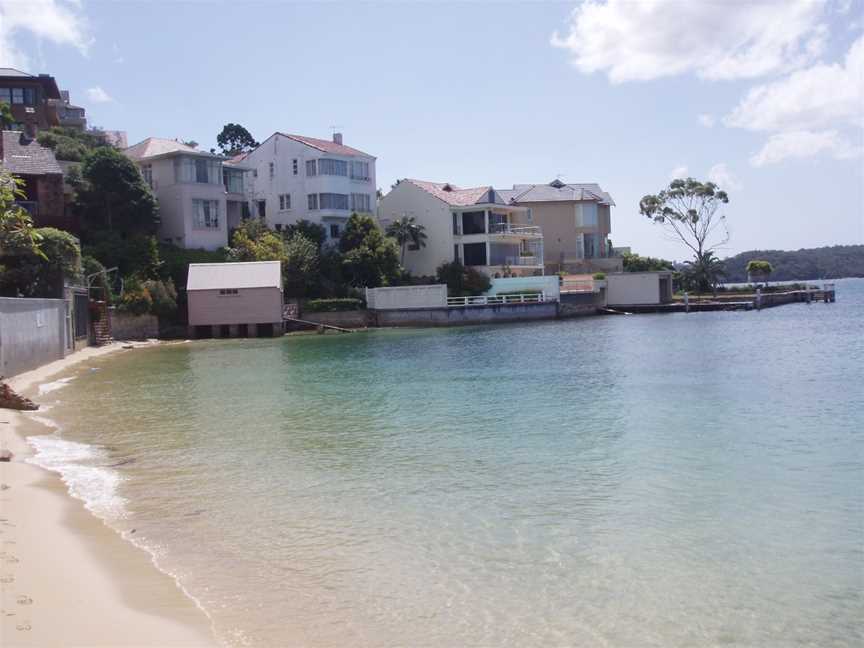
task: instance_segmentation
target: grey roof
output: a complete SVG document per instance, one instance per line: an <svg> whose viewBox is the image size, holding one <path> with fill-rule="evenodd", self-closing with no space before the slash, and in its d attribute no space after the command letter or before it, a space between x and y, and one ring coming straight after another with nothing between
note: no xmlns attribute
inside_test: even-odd
<svg viewBox="0 0 864 648"><path fill-rule="evenodd" d="M12 174L27 175L62 174L62 170L56 159L53 151L49 148L40 145L37 141L25 137L22 131L2 131L2 158L0 164L5 169Z"/></svg>
<svg viewBox="0 0 864 648"><path fill-rule="evenodd" d="M281 265L280 261L264 261L262 262L241 262L190 264L187 281L187 291L238 288L264 288L271 287L282 288Z"/></svg>
<svg viewBox="0 0 864 648"><path fill-rule="evenodd" d="M222 157L187 145L176 140L161 138L150 137L134 145L127 148L123 151L128 157L134 160L138 160L174 154L181 154L218 158Z"/></svg>
<svg viewBox="0 0 864 648"><path fill-rule="evenodd" d="M529 202L579 201L593 201L603 204L615 205L614 199L596 183L579 183L565 184L559 181L546 184L515 184L512 190L499 190L498 192L505 201L518 203Z"/></svg>
<svg viewBox="0 0 864 648"><path fill-rule="evenodd" d="M35 78L34 75L29 74L25 72L12 68L0 68L0 77L20 77Z"/></svg>

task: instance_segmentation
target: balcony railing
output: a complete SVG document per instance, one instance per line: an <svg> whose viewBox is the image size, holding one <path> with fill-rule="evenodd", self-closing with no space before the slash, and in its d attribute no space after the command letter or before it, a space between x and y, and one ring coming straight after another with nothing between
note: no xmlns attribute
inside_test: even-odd
<svg viewBox="0 0 864 648"><path fill-rule="evenodd" d="M497 234L530 237L539 237L543 235L539 226L529 226L507 223L492 223L490 229L492 234Z"/></svg>
<svg viewBox="0 0 864 648"><path fill-rule="evenodd" d="M447 297L447 307L482 306L527 303L541 303L546 302L545 293L523 293L520 294L468 296L462 297Z"/></svg>
<svg viewBox="0 0 864 648"><path fill-rule="evenodd" d="M509 256L505 258L506 265L515 266L538 266L543 265L540 256L521 256L509 257Z"/></svg>

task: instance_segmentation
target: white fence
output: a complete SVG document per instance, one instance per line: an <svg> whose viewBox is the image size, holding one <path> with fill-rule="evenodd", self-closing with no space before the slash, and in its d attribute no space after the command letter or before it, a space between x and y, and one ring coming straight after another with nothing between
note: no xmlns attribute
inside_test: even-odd
<svg viewBox="0 0 864 648"><path fill-rule="evenodd" d="M492 295L488 295L457 297L449 297L447 300L447 307L480 306L513 304L536 303L542 303L547 301L544 293L524 293L522 294Z"/></svg>
<svg viewBox="0 0 864 648"><path fill-rule="evenodd" d="M367 308L371 310L387 310L433 308L444 308L447 304L447 286L442 284L428 285L389 287L366 289L366 296Z"/></svg>

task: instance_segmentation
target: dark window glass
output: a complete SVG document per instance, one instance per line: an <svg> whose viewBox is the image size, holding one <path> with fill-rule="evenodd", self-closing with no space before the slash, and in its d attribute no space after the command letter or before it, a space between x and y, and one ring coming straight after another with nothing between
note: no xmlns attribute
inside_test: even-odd
<svg viewBox="0 0 864 648"><path fill-rule="evenodd" d="M464 263L467 266L483 266L487 265L486 247L486 243L471 243L463 245Z"/></svg>
<svg viewBox="0 0 864 648"><path fill-rule="evenodd" d="M485 233L485 211L474 211L472 212L463 212L462 217L462 234L464 235Z"/></svg>

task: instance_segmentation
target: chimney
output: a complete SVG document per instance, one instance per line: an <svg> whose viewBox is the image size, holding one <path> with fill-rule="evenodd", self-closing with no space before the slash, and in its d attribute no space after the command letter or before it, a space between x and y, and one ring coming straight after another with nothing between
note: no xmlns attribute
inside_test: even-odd
<svg viewBox="0 0 864 648"><path fill-rule="evenodd" d="M342 133L334 132L333 137L333 142L341 146L343 142L342 137Z"/></svg>

